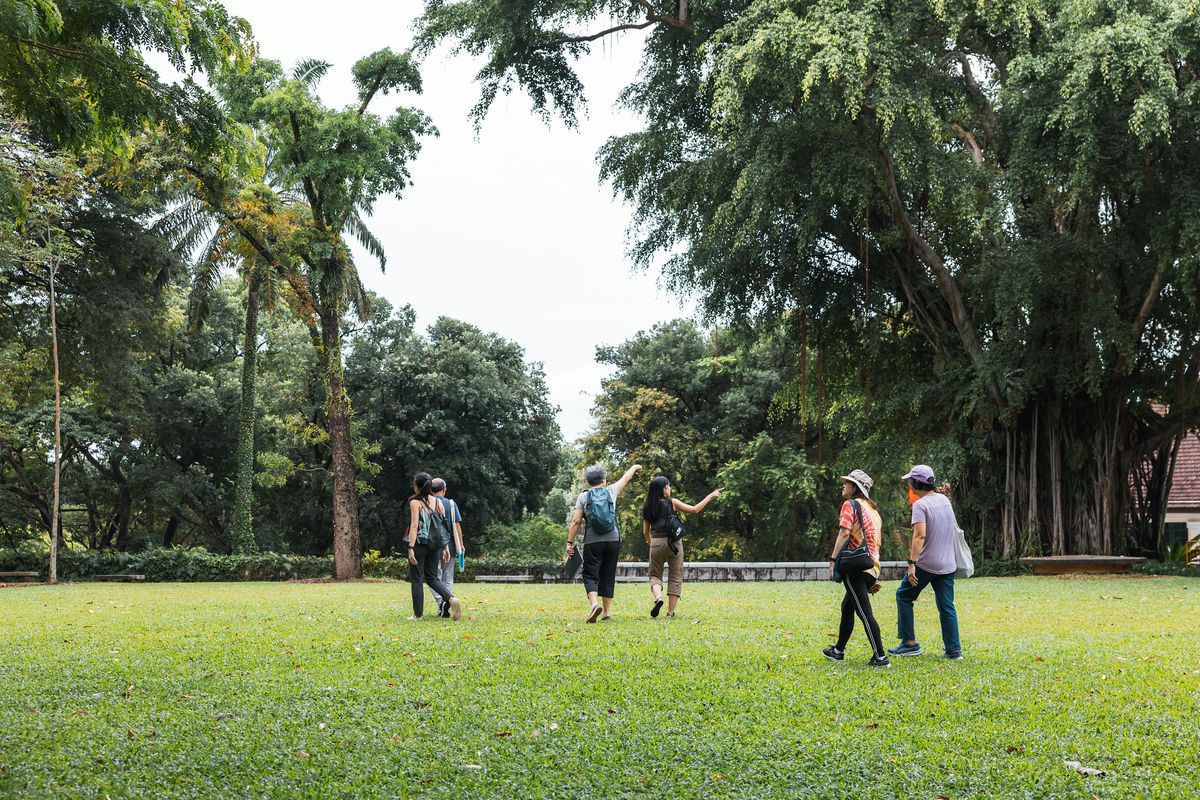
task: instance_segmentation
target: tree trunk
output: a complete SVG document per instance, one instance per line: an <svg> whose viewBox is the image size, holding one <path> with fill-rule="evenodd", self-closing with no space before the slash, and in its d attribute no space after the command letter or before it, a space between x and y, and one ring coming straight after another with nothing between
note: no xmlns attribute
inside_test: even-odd
<svg viewBox="0 0 1200 800"><path fill-rule="evenodd" d="M985 460L970 483L971 492L978 489L982 498L990 491L1000 490L999 529L993 550L1000 558L1009 559L1022 555L1117 554L1123 550L1126 511L1128 506L1127 465L1121 444L1131 437L1128 416L1123 407L1114 413L1114 403L1104 398L1056 398L1033 401L1010 423L998 431L992 457ZM987 463L1004 464L1004 477L1000 484L986 476ZM1071 409L1069 414L1057 414L1059 407ZM986 511L989 504L985 499L980 507Z"/></svg>
<svg viewBox="0 0 1200 800"><path fill-rule="evenodd" d="M335 577L340 580L361 578L362 570L355 467L351 435L351 403L345 390L341 346L340 315L333 309L321 309L322 365L325 379L326 399L325 408L332 456L333 492L333 534Z"/></svg>
<svg viewBox="0 0 1200 800"><path fill-rule="evenodd" d="M243 357L239 411L239 429L236 456L235 501L231 541L233 553L251 553L259 551L253 530L253 520L255 445L256 358L257 352L258 282L256 278L250 278L244 329Z"/></svg>
<svg viewBox="0 0 1200 800"><path fill-rule="evenodd" d="M181 522L181 517L177 514L173 514L169 519L163 534L163 546L168 548L173 546L176 535Z"/></svg>
<svg viewBox="0 0 1200 800"><path fill-rule="evenodd" d="M52 507L48 583L53 584L57 583L57 560L59 540L61 536L60 494L61 480L62 443L61 432L61 392L56 319L55 276L55 265L52 257L49 264L50 308L53 363L53 376L55 397L53 502Z"/></svg>
<svg viewBox="0 0 1200 800"><path fill-rule="evenodd" d="M111 474L118 487L118 505L114 516L116 537L115 548L121 552L125 552L129 544L129 536L132 512L132 496L131 489L127 480L120 468L118 459L114 456L110 461Z"/></svg>

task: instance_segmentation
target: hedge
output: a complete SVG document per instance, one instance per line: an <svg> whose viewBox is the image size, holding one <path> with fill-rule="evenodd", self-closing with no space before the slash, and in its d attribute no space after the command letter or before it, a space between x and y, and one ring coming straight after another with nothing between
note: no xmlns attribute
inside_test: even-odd
<svg viewBox="0 0 1200 800"><path fill-rule="evenodd" d="M200 550L173 548L129 553L76 550L60 552L58 558L58 579L65 581L89 580L100 574L139 574L154 582L276 581L330 578L333 574L333 558L328 556L302 556L267 552L249 555L222 555ZM558 562L540 562L522 563L493 559L467 559L465 572L455 578L466 581L473 580L475 575L556 572L563 566ZM0 572L17 571L37 571L44 579L48 568L48 553L23 550L0 550ZM364 577L407 580L408 564L405 559L376 557L370 553L364 559Z"/></svg>

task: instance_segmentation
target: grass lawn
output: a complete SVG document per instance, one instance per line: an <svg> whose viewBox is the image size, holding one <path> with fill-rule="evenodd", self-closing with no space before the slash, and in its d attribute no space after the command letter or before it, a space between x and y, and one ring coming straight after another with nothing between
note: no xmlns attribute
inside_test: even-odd
<svg viewBox="0 0 1200 800"><path fill-rule="evenodd" d="M943 660L931 590L918 603L917 629L928 652L878 672L864 666L869 653L860 626L841 665L822 659L819 649L833 641L840 588L826 583L687 585L679 620L649 620L645 585L619 585L614 622L582 625L585 603L580 586L460 586L470 619L409 621L408 586L400 583L83 585L0 589L0 797L334 797L531 798L703 797L1040 798L1196 797L1200 783L1200 581L1168 578L1055 579L1019 578L960 581L958 604L966 661ZM888 588L875 599L886 642L894 637L895 603ZM1064 760L1105 771L1104 777L1078 775Z"/></svg>

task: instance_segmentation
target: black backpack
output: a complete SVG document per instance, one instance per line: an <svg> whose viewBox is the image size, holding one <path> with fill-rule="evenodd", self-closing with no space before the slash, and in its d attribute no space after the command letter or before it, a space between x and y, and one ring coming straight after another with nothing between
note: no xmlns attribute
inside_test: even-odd
<svg viewBox="0 0 1200 800"><path fill-rule="evenodd" d="M419 528L418 533L418 542L426 545L431 548L439 551L449 546L452 539L452 524L446 514L442 500L438 497L435 509L428 513L428 522L423 535Z"/></svg>

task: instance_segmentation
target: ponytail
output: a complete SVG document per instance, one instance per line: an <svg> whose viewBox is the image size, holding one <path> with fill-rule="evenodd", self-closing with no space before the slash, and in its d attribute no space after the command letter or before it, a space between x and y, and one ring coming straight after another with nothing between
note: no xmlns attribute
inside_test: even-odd
<svg viewBox="0 0 1200 800"><path fill-rule="evenodd" d="M427 472L420 472L415 475L413 479L413 484L416 490L408 499L409 501L416 500L427 506L432 489L432 478Z"/></svg>

